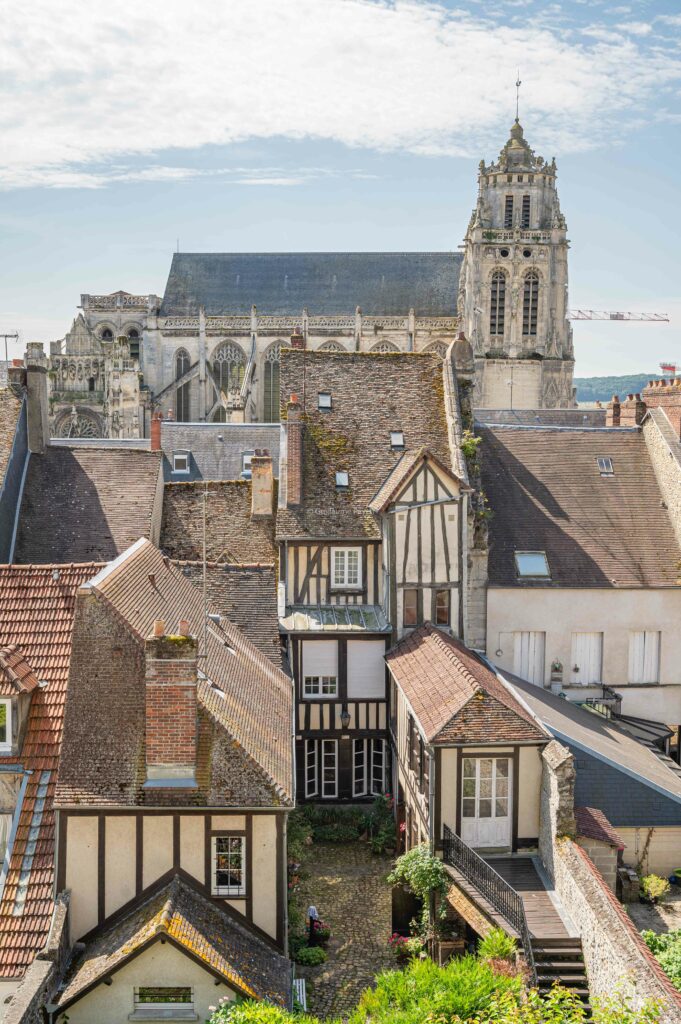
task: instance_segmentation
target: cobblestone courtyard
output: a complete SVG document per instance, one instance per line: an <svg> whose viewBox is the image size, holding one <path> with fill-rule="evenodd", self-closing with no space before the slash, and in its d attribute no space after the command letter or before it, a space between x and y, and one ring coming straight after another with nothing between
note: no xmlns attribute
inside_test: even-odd
<svg viewBox="0 0 681 1024"><path fill-rule="evenodd" d="M316 906L321 918L330 925L332 936L327 949L329 961L317 968L296 968L297 975L308 979L308 1009L322 1017L345 1017L356 1004L362 991L372 983L376 974L385 969L395 967L395 961L386 944L391 932L391 889L384 881L391 868L391 861L385 857L373 855L367 843L355 842L348 844L316 843L306 850L302 871L310 876L302 880L294 897L295 906L304 916L310 903Z"/></svg>

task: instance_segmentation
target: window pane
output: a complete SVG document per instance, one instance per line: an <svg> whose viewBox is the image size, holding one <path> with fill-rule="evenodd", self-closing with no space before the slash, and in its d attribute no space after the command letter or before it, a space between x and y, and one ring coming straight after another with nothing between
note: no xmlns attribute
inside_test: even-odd
<svg viewBox="0 0 681 1024"><path fill-rule="evenodd" d="M509 759L498 759L496 763L496 775L507 778L509 774Z"/></svg>
<svg viewBox="0 0 681 1024"><path fill-rule="evenodd" d="M508 813L508 804L507 799L496 799L495 804L495 817L506 817Z"/></svg>
<svg viewBox="0 0 681 1024"><path fill-rule="evenodd" d="M359 552L350 549L347 554L347 579L346 581L349 586L356 586L359 581Z"/></svg>
<svg viewBox="0 0 681 1024"><path fill-rule="evenodd" d="M508 780L504 778L500 778L498 777L496 781L496 796L500 798L506 797L508 794Z"/></svg>
<svg viewBox="0 0 681 1024"><path fill-rule="evenodd" d="M403 626L413 626L417 625L418 617L418 601L416 589L405 589L403 592Z"/></svg>
<svg viewBox="0 0 681 1024"><path fill-rule="evenodd" d="M475 797L475 779L468 778L464 778L463 783L463 797Z"/></svg>
<svg viewBox="0 0 681 1024"><path fill-rule="evenodd" d="M487 779L483 778L480 782L480 789L479 793L480 797L492 797L492 778Z"/></svg>
<svg viewBox="0 0 681 1024"><path fill-rule="evenodd" d="M436 624L449 625L450 619L450 590L439 590L436 594Z"/></svg>
<svg viewBox="0 0 681 1024"><path fill-rule="evenodd" d="M492 774L492 767L493 761L489 758L483 758L479 760L480 770L480 774L481 778L491 778Z"/></svg>
<svg viewBox="0 0 681 1024"><path fill-rule="evenodd" d="M488 818L492 816L492 801L489 799L479 800L479 805L478 816L481 818Z"/></svg>
<svg viewBox="0 0 681 1024"><path fill-rule="evenodd" d="M139 1004L155 1004L162 1003L175 1004L180 1003L187 1004L192 1002L192 991L190 987L150 987L140 987L136 992L136 1002Z"/></svg>
<svg viewBox="0 0 681 1024"><path fill-rule="evenodd" d="M475 817L475 800L468 798L462 801L462 812L463 816L468 818Z"/></svg>
<svg viewBox="0 0 681 1024"><path fill-rule="evenodd" d="M8 702L0 702L0 743L8 743Z"/></svg>
<svg viewBox="0 0 681 1024"><path fill-rule="evenodd" d="M463 771L464 777L470 777L475 778L476 773L475 764L475 760L471 758L463 758Z"/></svg>

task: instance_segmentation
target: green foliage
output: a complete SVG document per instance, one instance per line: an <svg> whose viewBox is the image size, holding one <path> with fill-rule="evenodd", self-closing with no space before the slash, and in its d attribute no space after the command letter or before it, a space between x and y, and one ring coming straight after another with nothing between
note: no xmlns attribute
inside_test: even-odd
<svg viewBox="0 0 681 1024"><path fill-rule="evenodd" d="M287 835L288 856L290 860L298 862L302 860L306 843L312 836L312 829L310 823L299 808L290 814L288 818Z"/></svg>
<svg viewBox="0 0 681 1024"><path fill-rule="evenodd" d="M348 843L356 841L359 834L357 828L351 824L339 823L327 825L321 825L314 828L314 837L316 841L334 843Z"/></svg>
<svg viewBox="0 0 681 1024"><path fill-rule="evenodd" d="M681 990L681 929L677 929L664 934L657 934L651 931L643 931L642 935L648 947L659 962L661 966L676 988Z"/></svg>
<svg viewBox="0 0 681 1024"><path fill-rule="evenodd" d="M462 439L460 443L460 448L466 460L475 461L478 449L482 441L482 437L476 436L471 429L465 429L462 434Z"/></svg>
<svg viewBox="0 0 681 1024"><path fill-rule="evenodd" d="M370 816L369 811L359 807L349 807L306 805L293 813L301 816L302 821L307 828L314 841L323 842L348 842L356 840L370 828Z"/></svg>
<svg viewBox="0 0 681 1024"><path fill-rule="evenodd" d="M509 936L500 928L494 928L483 938L479 940L478 947L478 955L483 959L499 960L510 959L514 956L517 948L517 944L515 939Z"/></svg>
<svg viewBox="0 0 681 1024"><path fill-rule="evenodd" d="M640 393L650 380L660 378L660 370L647 374L642 373L629 375L580 378L574 378L577 401L581 402L610 401L614 393L623 398L630 393Z"/></svg>
<svg viewBox="0 0 681 1024"><path fill-rule="evenodd" d="M394 851L396 846L396 829L394 815L394 803L391 794L383 794L374 800L369 815L370 843L373 854L383 854L387 851Z"/></svg>
<svg viewBox="0 0 681 1024"><path fill-rule="evenodd" d="M327 961L327 953L319 946L302 946L297 951L295 957L297 963L307 966L318 966Z"/></svg>
<svg viewBox="0 0 681 1024"><path fill-rule="evenodd" d="M421 936L427 937L430 919L430 903L431 895L435 896L440 918L444 918L446 912L444 903L449 887L449 878L442 861L432 855L427 844L420 844L399 857L387 880L390 885L404 884L422 903L422 912L420 926Z"/></svg>
<svg viewBox="0 0 681 1024"><path fill-rule="evenodd" d="M670 888L670 884L667 879L661 877L654 874L650 874L641 878L640 885L640 890L642 895L654 903L656 903L664 899Z"/></svg>

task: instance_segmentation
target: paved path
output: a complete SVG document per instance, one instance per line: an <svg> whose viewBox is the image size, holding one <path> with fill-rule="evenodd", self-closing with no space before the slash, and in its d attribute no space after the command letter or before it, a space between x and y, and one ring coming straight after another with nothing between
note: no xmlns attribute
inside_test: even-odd
<svg viewBox="0 0 681 1024"><path fill-rule="evenodd" d="M391 932L391 889L384 881L391 868L391 862L387 858L373 855L366 843L356 842L349 844L316 843L307 849L302 868L310 877L301 882L294 898L296 906L304 914L310 904L315 904L322 919L330 925L333 934L328 946L329 960L319 968L296 968L297 975L308 978L308 1009L321 1017L345 1017L356 1005L362 991L372 983L376 974L385 969L395 967L395 961L386 944Z"/></svg>
<svg viewBox="0 0 681 1024"><path fill-rule="evenodd" d="M531 936L539 938L566 937L568 932L532 861L529 857L510 856L489 858L489 863L521 896Z"/></svg>

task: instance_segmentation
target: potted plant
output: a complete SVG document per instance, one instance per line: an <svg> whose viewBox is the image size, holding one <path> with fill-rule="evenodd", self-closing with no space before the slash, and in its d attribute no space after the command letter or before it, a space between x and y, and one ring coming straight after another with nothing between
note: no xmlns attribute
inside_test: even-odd
<svg viewBox="0 0 681 1024"><path fill-rule="evenodd" d="M326 945L331 937L331 930L328 924L318 918L314 923L314 933L317 943L321 945Z"/></svg>
<svg viewBox="0 0 681 1024"><path fill-rule="evenodd" d="M420 936L413 936L407 937L403 936L398 933L393 933L388 941L388 945L391 951L400 963L405 963L415 957L419 957L423 953L424 947L424 943Z"/></svg>

